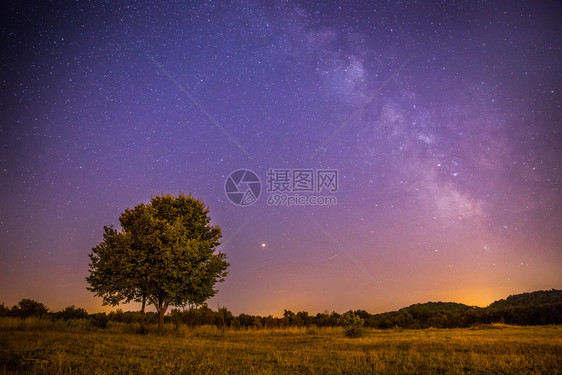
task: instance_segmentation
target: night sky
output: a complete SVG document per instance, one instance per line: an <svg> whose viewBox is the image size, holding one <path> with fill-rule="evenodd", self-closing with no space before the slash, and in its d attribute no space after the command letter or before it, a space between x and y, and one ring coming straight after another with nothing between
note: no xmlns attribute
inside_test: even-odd
<svg viewBox="0 0 562 375"><path fill-rule="evenodd" d="M85 288L90 249L102 240L103 225L118 224L119 213L160 193L191 193L209 205L213 223L222 227L223 244L218 248L228 255L230 274L208 306L225 306L235 313L282 315L284 308L314 312L364 309L373 313L394 310L414 303L441 300L483 306L511 294L562 287L562 96L562 6L556 1L510 2L280 2L16 2L3 6L1 18L0 209L0 301L11 306L23 298L34 298L54 310L75 304L92 312L109 310ZM328 206L269 206L266 177L270 169L338 170L337 204ZM235 206L225 194L225 180L237 169L252 169L262 181L262 194L253 205Z"/></svg>

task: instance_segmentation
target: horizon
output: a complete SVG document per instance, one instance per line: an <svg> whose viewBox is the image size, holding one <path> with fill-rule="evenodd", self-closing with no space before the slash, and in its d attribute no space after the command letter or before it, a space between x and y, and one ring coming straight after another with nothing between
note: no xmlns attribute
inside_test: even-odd
<svg viewBox="0 0 562 375"><path fill-rule="evenodd" d="M92 312L113 310L87 290L88 254L102 240L103 226L118 225L118 215L158 194L190 193L210 207L211 224L221 226L223 236L217 249L227 254L230 267L217 295L207 301L209 307L224 306L234 313L277 316L285 309L310 312L364 310L373 313L393 311L424 301L445 301L483 307L510 295L539 290L562 289L562 128L560 3L430 4L351 2L345 6L299 1L285 3L211 2L194 3L142 4L11 4L1 23L3 60L0 126L0 300L12 307L23 298L34 299L57 311L72 304Z"/></svg>
<svg viewBox="0 0 562 375"><path fill-rule="evenodd" d="M459 304L471 307L483 308L483 309L487 308L493 303L501 300L505 300L510 297L516 295L520 295L537 292L548 292L558 290L554 288L542 290L527 291L511 294L502 298L499 298L485 305L473 305L456 301L433 300L429 301L413 303L403 307L406 308L417 305L421 305L433 303L446 303ZM102 306L104 309L92 311L82 306L73 306L77 308L83 308L90 314L94 314L100 312L108 313L120 310L124 312L141 312L140 303L133 303L121 304L114 306ZM372 315L384 314L392 312L396 312L399 310L393 310L376 312L359 308L357 309L350 309L341 311L327 310L313 312L300 309L282 309L284 310L291 311L295 313L300 312L306 312L313 316L323 313L327 313L329 314L334 312L340 315L348 311L355 311L362 310ZM218 311L218 308L225 308L235 316L245 314L264 317L271 316L275 318L279 318L283 317L283 312L277 315L269 313L265 314L253 313L243 311L241 312L236 312L232 311L226 306L216 305L214 310L213 307L206 302L204 304L194 307L195 310L205 305L210 309L214 311ZM47 308L49 312L54 313L60 311L66 307L71 307L66 305L62 308L56 309L52 309L48 306L44 304ZM157 314L156 310L153 305L148 305L145 311ZM174 306L173 309L178 309L182 311L188 311L187 306L181 307ZM139 305L139 309L124 309L125 306L134 306ZM9 308L13 306L7 305L1 301L0 303ZM169 309L166 313L166 315L170 315L172 309ZM36 302L42 303L40 300Z"/></svg>

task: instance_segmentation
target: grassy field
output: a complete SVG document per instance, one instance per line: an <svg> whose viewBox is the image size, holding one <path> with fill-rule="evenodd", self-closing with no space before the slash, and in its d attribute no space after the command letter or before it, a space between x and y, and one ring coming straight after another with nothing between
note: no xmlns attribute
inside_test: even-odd
<svg viewBox="0 0 562 375"><path fill-rule="evenodd" d="M562 373L562 326L526 327L497 325L468 329L386 330L367 330L365 337L358 339L345 338L341 328L296 328L253 330L220 330L213 326L190 329L183 327L176 331L172 326L166 327L166 334L159 336L154 334L142 335L133 333L135 327L113 324L105 330L97 330L79 322L71 324L34 321L25 322L9 318L0 320L0 373L104 374L109 373L192 373L221 374L228 373L259 374L392 373L450 373L551 374Z"/></svg>

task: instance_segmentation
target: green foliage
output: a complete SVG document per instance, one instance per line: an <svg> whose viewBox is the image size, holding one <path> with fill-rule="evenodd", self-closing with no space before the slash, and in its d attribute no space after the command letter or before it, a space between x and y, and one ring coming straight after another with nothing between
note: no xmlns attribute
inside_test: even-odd
<svg viewBox="0 0 562 375"><path fill-rule="evenodd" d="M255 316L253 320L253 327L257 329L261 329L263 326L263 322L262 324L263 319L259 316Z"/></svg>
<svg viewBox="0 0 562 375"><path fill-rule="evenodd" d="M560 291L541 291L514 296L496 302L486 308L475 307L456 303L430 302L422 304L415 304L398 311L379 314L370 314L363 310L350 311L342 316L335 312L324 312L312 316L303 311L296 313L285 309L282 317L275 317L270 315L265 317L243 314L236 317L223 306L214 311L205 303L198 306L190 305L190 309L173 309L171 315L165 317L165 322L176 324L176 332L183 332L182 323L191 327L213 326L223 329L229 327L236 330L252 328L282 329L307 327L312 329L325 327L348 326L349 315L353 315L364 321L362 328L393 329L398 332L408 329L474 327L481 328L497 327L497 323L523 325L562 324L562 303L558 302ZM87 314L84 309L70 306L58 312L50 313L44 305L36 301L25 299L12 308L1 304L0 311L4 316L13 317L16 326L26 327L30 325L41 327L52 321L64 328L85 324L89 327L95 327L92 319L84 319ZM119 309L108 314L106 321L113 322L111 327L118 325L129 326L129 330L137 332L143 313L136 311L123 311ZM157 323L159 315L148 311L147 316L149 322ZM96 322L97 326L106 326L102 323ZM40 316L44 318L35 318L31 316ZM26 318L22 315L32 314ZM26 319L15 319L21 317Z"/></svg>
<svg viewBox="0 0 562 375"><path fill-rule="evenodd" d="M233 314L225 307L219 307L217 313L220 319L219 320L220 324L222 327L229 326L231 325L232 321L234 318Z"/></svg>
<svg viewBox="0 0 562 375"><path fill-rule="evenodd" d="M117 231L111 227L104 227L103 241L93 249L90 255L90 274L86 279L89 285L88 290L103 298L104 304L115 305L122 302L139 301L146 301L155 306L159 314L159 327L163 325L164 315L169 306L184 306L188 304L199 305L216 294L215 284L224 280L227 274L226 270L229 265L226 261L226 255L220 252L215 253L216 248L220 243L221 232L219 227L210 225L209 209L198 199L181 194L177 197L169 195L155 196L149 204L140 204L132 209L127 209L120 217L121 230Z"/></svg>
<svg viewBox="0 0 562 375"><path fill-rule="evenodd" d="M344 313L341 317L340 323L344 328L344 333L346 337L353 338L358 338L364 336L364 328L363 330L364 320L358 315L357 315L351 311Z"/></svg>
<svg viewBox="0 0 562 375"><path fill-rule="evenodd" d="M269 315L265 318L264 323L264 328L274 328L278 327L278 325L277 320L271 315Z"/></svg>
<svg viewBox="0 0 562 375"><path fill-rule="evenodd" d="M519 307L523 307L536 306L548 304L562 303L562 290L551 289L553 290L537 291L528 293L524 293L516 295L511 295L507 298L496 301L488 307L495 309Z"/></svg>
<svg viewBox="0 0 562 375"><path fill-rule="evenodd" d="M11 311L12 315L18 317L22 318L35 317L43 317L47 316L48 312L48 308L43 304L34 300L30 299L22 299L17 305L13 307Z"/></svg>
<svg viewBox="0 0 562 375"><path fill-rule="evenodd" d="M53 314L53 318L56 319L70 320L77 319L86 319L90 316L84 308L78 308L73 305L67 307L60 311Z"/></svg>
<svg viewBox="0 0 562 375"><path fill-rule="evenodd" d="M109 319L106 313L100 312L102 313L97 313L91 314L91 321L93 326L99 328L104 329L108 326Z"/></svg>
<svg viewBox="0 0 562 375"><path fill-rule="evenodd" d="M3 303L1 304L0 305L0 317L9 317L11 314L11 312L9 308Z"/></svg>
<svg viewBox="0 0 562 375"><path fill-rule="evenodd" d="M232 319L230 327L235 330L239 330L241 328L241 324L239 318L233 318L233 321Z"/></svg>

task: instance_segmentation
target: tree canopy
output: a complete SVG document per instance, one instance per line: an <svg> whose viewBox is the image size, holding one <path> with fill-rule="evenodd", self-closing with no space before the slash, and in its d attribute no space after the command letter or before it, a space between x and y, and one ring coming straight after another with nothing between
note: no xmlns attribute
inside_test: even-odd
<svg viewBox="0 0 562 375"><path fill-rule="evenodd" d="M224 253L216 251L221 235L220 227L210 225L209 209L202 201L191 196L181 194L177 197L165 195L153 197L149 204L140 204L123 212L119 218L121 229L117 230L112 226L104 227L103 241L93 249L90 255L90 274L86 279L89 285L88 290L103 298L103 304L116 305L122 302L138 301L143 303L142 312L146 302L155 306L159 316L159 329L161 329L168 306L200 305L218 292L215 288L216 282L222 282L227 274L228 264Z"/></svg>
<svg viewBox="0 0 562 375"><path fill-rule="evenodd" d="M45 317L48 313L48 308L42 303L36 301L32 299L27 299L23 298L17 305L12 308L13 315L23 318L34 317Z"/></svg>

